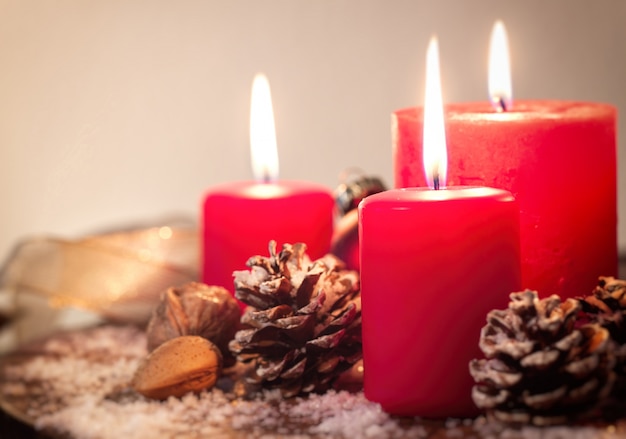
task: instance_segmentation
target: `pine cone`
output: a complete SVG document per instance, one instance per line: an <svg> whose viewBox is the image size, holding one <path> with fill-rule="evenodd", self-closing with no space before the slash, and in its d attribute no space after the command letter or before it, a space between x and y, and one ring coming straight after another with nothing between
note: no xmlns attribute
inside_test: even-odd
<svg viewBox="0 0 626 439"><path fill-rule="evenodd" d="M616 345L615 355L616 359L615 371L617 376L617 382L614 388L614 395L622 400L626 395L626 281L617 279L613 277L599 277L599 284L590 295L579 299L582 309L582 318L600 325L608 330Z"/></svg>
<svg viewBox="0 0 626 439"><path fill-rule="evenodd" d="M470 372L477 383L472 390L472 397L478 407L486 410L488 416L507 423L545 425L560 424L592 414L602 401L610 392L615 380L613 351L608 331L597 324L588 324L576 327L576 317L581 305L574 298L562 302L556 295L539 300L535 291L527 291L510 294L511 301L507 310L492 310L487 317L487 325L482 329L479 345L487 359L470 361Z"/></svg>
<svg viewBox="0 0 626 439"><path fill-rule="evenodd" d="M331 254L312 262L306 253L306 244L284 244L281 252L276 254L276 242L272 241L269 246L270 257L254 256L246 263L252 270L235 272L235 296L249 306L240 321L250 328L238 331L229 348L240 361L253 363L254 375L252 379L267 386L280 388L283 395L288 397L311 392L322 392L328 389L336 378L362 357L361 334L361 309L359 279L357 272L344 270L342 262Z"/></svg>

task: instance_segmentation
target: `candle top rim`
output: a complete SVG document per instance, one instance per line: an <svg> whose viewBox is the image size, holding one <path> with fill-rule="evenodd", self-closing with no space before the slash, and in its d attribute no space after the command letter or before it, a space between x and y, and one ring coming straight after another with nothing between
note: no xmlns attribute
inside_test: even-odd
<svg viewBox="0 0 626 439"><path fill-rule="evenodd" d="M434 190L427 187L420 187L398 188L392 189L368 196L361 202L360 207L373 203L384 202L411 203L416 202L459 201L466 200L491 198L498 201L505 202L516 201L511 192L503 189L483 186L451 186L446 188L438 190Z"/></svg>
<svg viewBox="0 0 626 439"><path fill-rule="evenodd" d="M227 182L222 182L212 186L206 190L205 196L224 196L244 198L288 197L306 194L311 195L318 194L323 196L332 198L332 190L320 183L301 180L292 180L282 179L274 182L260 182L253 180L243 180Z"/></svg>
<svg viewBox="0 0 626 439"><path fill-rule="evenodd" d="M592 117L614 117L617 113L617 108L609 103L565 100L516 100L515 105L511 111L503 112L496 112L489 101L481 101L450 103L444 105L444 112L447 120L465 120L465 119L490 121L505 120L509 121L514 120L524 121L541 119L546 120L558 119L583 120ZM423 119L423 106L415 106L399 109L393 112L394 117L405 119Z"/></svg>

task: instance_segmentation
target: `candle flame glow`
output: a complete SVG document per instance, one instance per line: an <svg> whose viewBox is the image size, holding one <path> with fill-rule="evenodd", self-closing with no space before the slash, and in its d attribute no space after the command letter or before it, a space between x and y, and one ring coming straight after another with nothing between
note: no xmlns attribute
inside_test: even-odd
<svg viewBox="0 0 626 439"><path fill-rule="evenodd" d="M250 143L253 175L257 181L270 182L275 181L278 177L279 168L274 116L269 82L267 78L264 74L260 73L255 76L252 87L250 117Z"/></svg>
<svg viewBox="0 0 626 439"><path fill-rule="evenodd" d="M511 78L510 57L509 53L507 32L502 21L498 20L493 27L490 43L489 60L489 74L488 81L490 100L495 109L500 112L509 110L512 106L512 91Z"/></svg>
<svg viewBox="0 0 626 439"><path fill-rule="evenodd" d="M432 37L427 50L426 63L426 78L423 129L423 162L427 184L432 189L445 188L447 175L447 156L443 104L440 75L438 42L436 37Z"/></svg>

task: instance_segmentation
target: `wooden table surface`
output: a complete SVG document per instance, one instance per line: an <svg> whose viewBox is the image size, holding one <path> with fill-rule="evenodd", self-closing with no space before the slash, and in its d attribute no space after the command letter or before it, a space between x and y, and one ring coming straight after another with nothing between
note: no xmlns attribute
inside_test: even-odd
<svg viewBox="0 0 626 439"><path fill-rule="evenodd" d="M1 410L0 411L0 438L3 439L51 439L50 438L39 433L31 427L16 420ZM626 278L626 255L620 259L619 277L623 279Z"/></svg>

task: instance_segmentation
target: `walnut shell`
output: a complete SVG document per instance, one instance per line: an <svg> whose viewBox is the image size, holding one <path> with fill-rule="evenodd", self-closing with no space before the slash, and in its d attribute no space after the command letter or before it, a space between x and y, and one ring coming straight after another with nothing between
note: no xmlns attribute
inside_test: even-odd
<svg viewBox="0 0 626 439"><path fill-rule="evenodd" d="M218 348L212 343L206 339L198 336L181 336L165 342L145 358L138 368L132 380L131 385L137 392L149 398L163 400L171 396L180 397L189 392L197 392L214 387L222 368L222 357Z"/></svg>
<svg viewBox="0 0 626 439"><path fill-rule="evenodd" d="M229 341L233 339L240 326L240 307L229 291L219 286L209 286L205 284L196 282L191 282L178 287L169 288L163 293L159 305L155 308L147 329L148 350L152 351L166 341L180 336L195 335L205 338L211 341L220 349L226 365L234 364L234 358L230 353L228 346Z"/></svg>

